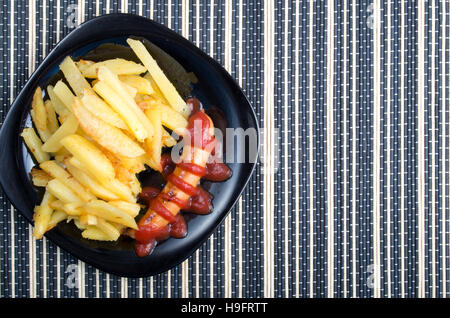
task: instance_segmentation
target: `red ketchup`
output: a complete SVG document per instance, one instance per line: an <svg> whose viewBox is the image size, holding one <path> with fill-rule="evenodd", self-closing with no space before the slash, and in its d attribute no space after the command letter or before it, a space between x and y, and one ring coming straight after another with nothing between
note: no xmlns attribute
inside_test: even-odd
<svg viewBox="0 0 450 318"><path fill-rule="evenodd" d="M183 238L187 233L187 225L184 218L181 214L174 215L164 206L163 201L169 201L179 206L182 211L198 214L209 214L212 210L212 195L205 190L200 185L194 187L187 183L181 178L173 174L173 172L176 166L169 153L161 156L162 174L165 179L190 196L189 200L183 202L175 196L174 192L162 193L160 189L153 187L144 187L139 195L140 199L147 203L149 207L147 214L142 217L138 224L139 228L134 234L136 240L135 249L138 256L143 257L151 253L158 241L164 240L170 237ZM214 137L209 134L211 123L209 117L202 111L200 102L197 99L191 98L187 100L187 104L191 109L192 114L189 119L187 129L188 133L191 137L191 144L196 147L204 148L213 146L215 141ZM231 177L231 169L224 163L216 162L218 163L208 163L205 168L192 163L183 163L177 164L181 169L190 173L203 177L204 179L216 182L223 181ZM150 222L155 212L170 223L164 227L158 227Z"/></svg>

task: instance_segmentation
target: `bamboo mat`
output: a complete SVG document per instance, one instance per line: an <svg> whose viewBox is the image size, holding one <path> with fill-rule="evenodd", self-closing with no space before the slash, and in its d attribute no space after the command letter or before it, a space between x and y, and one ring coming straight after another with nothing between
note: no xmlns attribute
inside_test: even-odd
<svg viewBox="0 0 450 318"><path fill-rule="evenodd" d="M215 0L151 1L77 0L37 1L1 0L0 116L4 119L10 105L33 71L54 46L78 24L95 16L116 12L135 13L155 20L183 35L222 64L239 83L252 103L263 131L262 159L241 198L226 220L200 249L181 265L155 277L140 279L128 279L107 274L79 261L47 240L35 241L31 238L32 228L2 194L0 201L0 297L428 297L446 297L450 291L449 209L450 181L449 20L449 1L272 1Z"/></svg>

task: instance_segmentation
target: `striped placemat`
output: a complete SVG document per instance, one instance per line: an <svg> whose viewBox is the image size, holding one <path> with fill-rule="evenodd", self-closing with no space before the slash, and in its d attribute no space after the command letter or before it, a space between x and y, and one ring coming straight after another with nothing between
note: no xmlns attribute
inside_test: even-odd
<svg viewBox="0 0 450 318"><path fill-rule="evenodd" d="M418 1L273 1L214 0L152 1L77 0L33 1L1 0L0 88L1 120L5 118L9 106L35 68L55 45L78 24L95 16L115 12L135 13L155 20L182 34L221 63L239 83L254 106L263 132L262 160L238 203L225 221L202 247L180 266L158 276L142 279L128 279L107 274L79 261L47 240L32 240L32 228L2 194L0 209L0 297L446 297L450 293L449 225L450 166L449 35L449 1Z"/></svg>

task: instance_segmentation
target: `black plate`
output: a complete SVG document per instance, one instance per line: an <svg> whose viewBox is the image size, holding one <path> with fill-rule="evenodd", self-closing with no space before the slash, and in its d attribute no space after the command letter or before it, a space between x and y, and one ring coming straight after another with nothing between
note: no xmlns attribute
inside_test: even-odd
<svg viewBox="0 0 450 318"><path fill-rule="evenodd" d="M5 193L13 205L28 221L32 223L33 209L40 197L30 181L28 173L34 164L20 136L22 129L30 124L29 113L32 96L37 85L44 87L58 71L58 65L66 55L77 57L85 54L102 43L125 43L125 39L130 36L138 36L149 40L178 61L188 71L195 72L199 82L193 86L192 95L200 99L207 110L214 104L224 113L229 128L253 128L260 134L255 114L250 104L237 84L220 65L183 37L161 25L146 18L128 14L112 14L92 19L82 24L61 41L39 66L15 100L2 126L0 134L0 181ZM91 244L79 236L73 224L62 224L46 234L47 238L78 258L100 269L120 276L139 277L154 275L163 272L180 263L192 254L211 234L222 221L238 199L249 179L255 166L257 153L246 163L236 163L230 164L234 176L225 182L208 184L209 190L214 196L214 211L208 215L195 217L188 222L188 235L183 239L170 239L158 246L150 256L143 258L137 257L129 242ZM237 142L235 150L237 154L246 152L246 145Z"/></svg>

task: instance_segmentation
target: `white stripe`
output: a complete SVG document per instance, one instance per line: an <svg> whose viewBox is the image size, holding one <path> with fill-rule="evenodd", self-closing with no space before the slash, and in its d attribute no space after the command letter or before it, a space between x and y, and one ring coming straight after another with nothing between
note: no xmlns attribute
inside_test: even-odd
<svg viewBox="0 0 450 318"><path fill-rule="evenodd" d="M209 277L210 289L210 298L213 298L214 296L214 252L214 234L212 234L210 240L210 257L209 261L210 271Z"/></svg>
<svg viewBox="0 0 450 318"><path fill-rule="evenodd" d="M405 4L403 0L401 2L401 44L400 57L401 61L400 65L401 67L400 74L400 126L401 134L400 157L401 172L400 174L401 178L400 185L401 183L400 204L400 250L401 272L401 297L405 298L405 126L405 55L405 19L404 21L405 13Z"/></svg>
<svg viewBox="0 0 450 318"><path fill-rule="evenodd" d="M210 44L209 53L211 57L214 57L214 0L211 0L210 3Z"/></svg>
<svg viewBox="0 0 450 318"><path fill-rule="evenodd" d="M309 280L310 286L309 293L309 297L314 297L314 223L314 182L313 178L314 164L314 158L313 153L314 149L313 138L314 138L313 127L314 102L313 95L314 91L313 70L313 46L314 34L313 30L314 26L313 16L314 12L313 1L309 1L309 6L309 61L309 107L308 111L309 119L308 125L309 125L308 137L309 141L309 234Z"/></svg>
<svg viewBox="0 0 450 318"><path fill-rule="evenodd" d="M344 55L343 62L343 98L342 102L344 111L343 112L343 127L344 133L343 150L344 148L343 155L344 166L343 171L344 186L343 197L343 209L344 213L343 218L343 283L343 296L347 298L347 288L348 290L347 281L348 272L347 265L348 267L347 260L347 234L347 214L348 210L347 206L348 202L347 198L348 188L347 177L348 179L347 172L348 167L347 162L347 145L348 143L347 128L348 130L347 123L348 116L347 111L347 73L347 35L347 0L344 0L344 5L343 46Z"/></svg>
<svg viewBox="0 0 450 318"><path fill-rule="evenodd" d="M123 277L121 277L121 298L128 298L128 279Z"/></svg>
<svg viewBox="0 0 450 318"><path fill-rule="evenodd" d="M154 15L154 11L153 13L154 7L154 0L151 0L150 3L149 14L150 12L150 19L153 19Z"/></svg>
<svg viewBox="0 0 450 318"><path fill-rule="evenodd" d="M106 285L106 298L110 298L110 274L106 273L106 279L105 277Z"/></svg>
<svg viewBox="0 0 450 318"><path fill-rule="evenodd" d="M356 124L356 111L357 107L356 98L356 59L357 58L352 58L352 152L351 150L352 156L352 290L352 296L357 298L357 283L356 278L357 274L356 265L356 212L357 214L356 205ZM353 0L352 5L352 56L356 57L356 0Z"/></svg>
<svg viewBox="0 0 450 318"><path fill-rule="evenodd" d="M56 28L57 32L56 33L56 42L59 42L60 38L60 12L61 8L60 4L60 0L57 0L56 5Z"/></svg>
<svg viewBox="0 0 450 318"><path fill-rule="evenodd" d="M273 175L274 171L273 160L274 155L273 150L273 143L275 142L273 138L273 111L274 103L273 99L274 91L273 93L274 77L273 70L274 56L273 52L274 42L274 21L273 16L274 8L274 4L272 0L266 0L264 6L265 10L264 21L264 95L264 136L265 140L264 149L264 204L263 208L264 214L264 273L264 297L273 297L274 274L273 237L273 225L274 209L273 205L274 187Z"/></svg>
<svg viewBox="0 0 450 318"><path fill-rule="evenodd" d="M77 273L78 275L78 297L80 298L84 298L85 277L84 272L84 263L79 260L78 261Z"/></svg>
<svg viewBox="0 0 450 318"><path fill-rule="evenodd" d="M374 257L373 261L374 265L374 297L380 297L380 227L379 223L380 217L380 137L380 68L380 31L381 27L380 14L380 5L378 1L374 1L374 9L373 9L374 25L373 32L374 36L373 43L374 51L373 59L374 84L373 107L374 111L373 118L374 121L373 126L373 203L373 248Z"/></svg>
<svg viewBox="0 0 450 318"><path fill-rule="evenodd" d="M171 296L171 280L172 276L171 271L170 269L167 273L167 297L170 298Z"/></svg>
<svg viewBox="0 0 450 318"><path fill-rule="evenodd" d="M196 3L196 25L195 29L196 35L196 45L199 46L200 42L200 8L200 4L199 0L197 0Z"/></svg>
<svg viewBox="0 0 450 318"><path fill-rule="evenodd" d="M425 60L424 51L424 2L419 1L418 4L418 109L418 125L417 138L418 142L417 157L418 162L417 166L418 186L418 253L418 297L425 297L425 250L425 222L424 218L425 212L425 167L424 163L425 159L425 145L424 136L425 132L424 125L424 113L425 109L424 102L424 75L424 64Z"/></svg>
<svg viewBox="0 0 450 318"><path fill-rule="evenodd" d="M96 11L96 15L97 17L100 13L100 7L99 0L96 0L96 9L95 13Z"/></svg>
<svg viewBox="0 0 450 318"><path fill-rule="evenodd" d="M138 296L139 298L143 298L143 278L139 278L138 281Z"/></svg>
<svg viewBox="0 0 450 318"><path fill-rule="evenodd" d="M432 171L431 175L432 187L431 192L432 190L431 207L432 207L431 216L432 220L431 231L432 246L431 251L432 255L431 260L431 271L432 279L431 283L432 291L432 297L436 298L436 144L436 120L435 116L436 110L436 102L435 98L436 84L435 64L436 54L435 50L436 48L435 36L436 28L436 5L435 1L432 1L432 11L431 22L432 26L431 53L431 122L432 147L431 145L432 160L431 167Z"/></svg>
<svg viewBox="0 0 450 318"><path fill-rule="evenodd" d="M290 113L289 110L289 87L290 89L288 74L289 69L288 56L288 51L289 47L288 40L289 31L288 27L289 15L289 1L285 1L284 16L284 46L283 44L284 51L284 262L285 298L289 297L289 258L289 216L290 212L289 205L289 188L288 143L288 117Z"/></svg>
<svg viewBox="0 0 450 318"><path fill-rule="evenodd" d="M121 3L121 12L124 13L128 13L128 1L126 0L122 0Z"/></svg>
<svg viewBox="0 0 450 318"><path fill-rule="evenodd" d="M231 212L226 218L224 224L225 237L224 242L224 295L227 299L231 297L232 281L232 247L231 238L232 224L231 226L232 217ZM232 21L232 8L233 4L232 1L225 1L225 44L224 48L225 52L224 61L225 65L225 69L231 74L232 70L232 49L231 51L232 43L232 34L233 30Z"/></svg>
<svg viewBox="0 0 450 318"><path fill-rule="evenodd" d="M195 254L195 274L196 272L195 279L195 297L198 298L200 297L199 286L200 276L199 263L200 263L199 259L199 255L200 251L198 249Z"/></svg>
<svg viewBox="0 0 450 318"><path fill-rule="evenodd" d="M334 122L333 88L334 82L334 0L328 0L327 17L327 129L327 185L327 285L328 297L330 298L334 297Z"/></svg>
<svg viewBox="0 0 450 318"><path fill-rule="evenodd" d="M171 28L172 17L171 13L172 9L172 2L171 0L167 0L168 19L167 26L169 28Z"/></svg>
<svg viewBox="0 0 450 318"><path fill-rule="evenodd" d="M446 36L446 26L447 22L446 17L446 2L442 6L441 38L442 40L441 44L442 50L441 59L441 67L442 71L441 78L441 125L443 130L442 135L442 140L441 144L443 145L442 160L443 171L441 193L442 208L441 231L441 251L442 255L441 259L442 291L442 297L447 297L446 265L446 244L445 246L446 238L445 234L446 232L446 213L447 208L446 205L447 201L446 188L446 179L447 175L446 166L446 155L447 149L446 142L446 122L445 118L446 110L446 43L447 40Z"/></svg>
<svg viewBox="0 0 450 318"><path fill-rule="evenodd" d="M242 241L242 216L243 212L242 205L242 198L240 196L238 206L238 297L242 299L242 291L243 287L242 282L243 275L242 266L243 261L242 248L243 248ZM239 0L239 11L238 18L239 16L238 27L238 42L239 40L238 49L238 79L240 87L242 87L243 81L243 60L242 53L243 43L242 45L243 39L242 29L243 27L243 9L242 0Z"/></svg>
<svg viewBox="0 0 450 318"><path fill-rule="evenodd" d="M295 297L300 297L300 245L299 238L300 226L299 217L300 213L299 204L300 199L299 180L299 158L300 154L299 149L299 47L300 11L299 9L300 5L297 0L295 3L295 61L295 79L294 104L295 114L294 118L295 122L294 128L295 132L294 149L295 147L295 162L294 160L295 168Z"/></svg>
<svg viewBox="0 0 450 318"><path fill-rule="evenodd" d="M391 297L391 212L391 171L390 167L391 163L391 158L390 154L391 150L391 142L390 144L391 136L391 1L388 0L387 5L387 73L385 78L386 82L386 112L387 116L386 129L386 145L387 151L386 160L387 164L386 165L387 169L386 174L386 197L387 205L386 203L387 218L386 222L387 232L387 240L386 238L387 252L386 256L387 260L387 298Z"/></svg>
<svg viewBox="0 0 450 318"><path fill-rule="evenodd" d="M143 2L144 1L140 0L138 2L138 15L143 16Z"/></svg>
<svg viewBox="0 0 450 318"><path fill-rule="evenodd" d="M445 238L443 243L446 250L446 255L445 262L443 266L448 275L448 269L450 252L449 248L450 238L449 236L450 234L448 230L450 227L450 220L447 216L445 223L445 231L444 229L445 234L444 236ZM445 113L449 113L449 105L450 105L448 88L448 84L446 81L445 90L445 103L446 101ZM447 275L445 282L446 288L447 290L445 295L446 297L450 296L450 276ZM449 42L448 44L449 36L448 32L445 37L446 45L446 49L445 54L447 54L449 50ZM447 11L445 15L446 17L445 28L448 28L449 14ZM450 64L446 60L446 65ZM446 175L448 176L448 171L446 171ZM447 1L444 5L448 5ZM446 200L448 200L448 196L446 196ZM448 192L450 189L447 188ZM446 215L448 216L447 210Z"/></svg>
<svg viewBox="0 0 450 318"><path fill-rule="evenodd" d="M96 298L99 298L100 296L100 282L99 271L97 268L96 271L95 282Z"/></svg>

